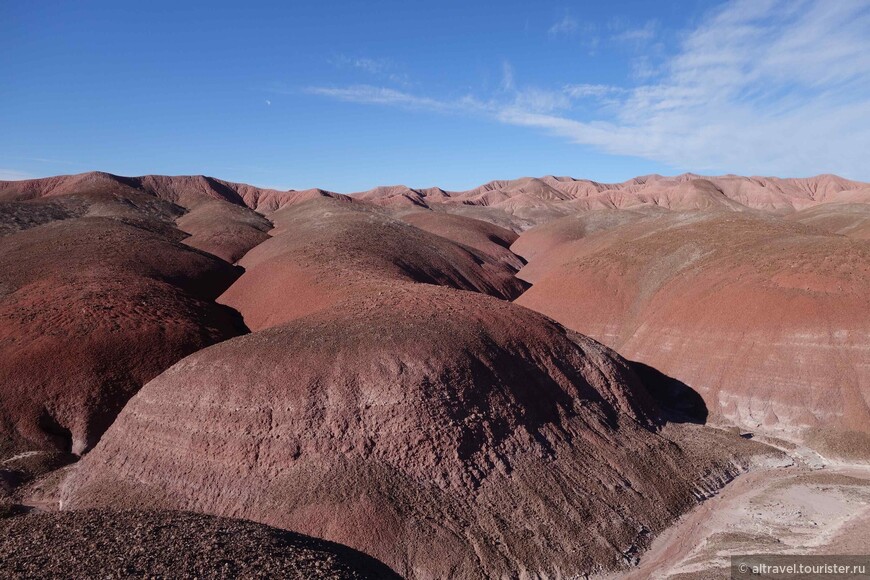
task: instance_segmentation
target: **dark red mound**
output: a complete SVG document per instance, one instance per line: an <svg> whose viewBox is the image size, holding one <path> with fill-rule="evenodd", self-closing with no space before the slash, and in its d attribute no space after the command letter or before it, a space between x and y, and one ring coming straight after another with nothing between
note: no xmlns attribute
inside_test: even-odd
<svg viewBox="0 0 870 580"><path fill-rule="evenodd" d="M378 295L359 296L307 318L225 342L189 356L148 384L130 402L95 450L85 457L65 486L63 509L90 506L161 506L248 518L343 543L379 558L403 575L416 578L570 575L623 565L655 533L737 469L723 444L702 450L707 431L692 434L697 447L687 450L656 431L658 411L626 363L611 351L528 310L480 294L411 283Z"/></svg>
<svg viewBox="0 0 870 580"><path fill-rule="evenodd" d="M153 511L86 511L20 516L0 521L0 560L5 578L284 578L375 579L398 578L389 568L364 554L340 545L250 522L181 512Z"/></svg>
<svg viewBox="0 0 870 580"><path fill-rule="evenodd" d="M57 176L37 179L14 181L0 181L0 201L20 201L31 200L48 197L82 194L104 193L133 194L139 192L134 178L121 177L102 172L91 172L82 174Z"/></svg>
<svg viewBox="0 0 870 580"><path fill-rule="evenodd" d="M464 213L466 208L487 209L478 213L494 223L510 222L522 228L579 211L660 207L678 211L720 208L740 211L749 208L778 213L785 213L827 203L870 203L870 190L867 183L852 181L833 175L823 175L807 178L746 177L733 175L705 177L693 174L684 174L673 177L653 175L637 177L621 183L601 183L588 180L551 176L493 181L468 191L449 192L439 188L414 189L403 186L378 187L368 191L352 194L354 198L378 205L400 208L441 208ZM20 181L0 182L0 200L19 200L100 190L144 192L186 207L203 198L220 199L267 213L288 205L315 198L339 198L344 196L319 189L278 191L202 176L160 176L124 177L101 172Z"/></svg>
<svg viewBox="0 0 870 580"><path fill-rule="evenodd" d="M201 176L164 176L124 177L98 172L83 174L13 182L0 182L0 201L8 201L0 206L0 233L71 217L96 216L124 219L142 219L146 216L174 226L176 219L180 229L191 235L185 243L218 256L232 263L253 247L266 239L272 226L268 220L245 206L245 195L250 197L253 191L266 195L267 191Z"/></svg>
<svg viewBox="0 0 870 580"><path fill-rule="evenodd" d="M532 260L527 268L535 269L534 286L517 301L607 344L630 359L642 361L700 391L713 417L724 417L750 429L765 428L795 435L806 427L867 431L870 427L870 407L867 396L870 375L867 354L870 343L870 244L776 218L729 212L709 214L674 214L637 222L586 237Z"/></svg>
<svg viewBox="0 0 870 580"><path fill-rule="evenodd" d="M0 201L21 201L49 197L101 193L112 193L126 196L144 193L162 200L171 202L182 207L187 207L205 199L217 199L244 206L243 198L233 186L238 185L203 176L162 176L152 175L140 177L125 177L102 172L90 172L82 174L58 176L40 179L0 182Z"/></svg>
<svg viewBox="0 0 870 580"><path fill-rule="evenodd" d="M281 209L270 216L276 226L273 237L249 252L239 263L247 271L218 300L241 312L247 325L253 330L269 327L330 307L350 296L383 292L398 284L425 283L477 291L508 299L518 296L527 286L514 277L515 270L507 264L480 251L429 233L392 217L383 210L360 203L344 203L331 199L318 199Z"/></svg>
<svg viewBox="0 0 870 580"><path fill-rule="evenodd" d="M208 200L193 205L190 211L176 220L178 228L191 235L182 242L187 245L210 253L219 257L230 263L235 263L251 249L269 238L268 232L273 228L271 222L262 216L246 208L219 201Z"/></svg>
<svg viewBox="0 0 870 580"><path fill-rule="evenodd" d="M297 203L316 197L340 197L340 195L319 189L280 191L231 182L205 176L175 176L149 175L138 177L127 177L101 172L90 172L81 174L56 176L45 178L15 181L0 181L0 201L17 201L77 194L90 194L96 192L114 192L126 195L138 192L188 208L205 199L220 200L266 213L276 210L285 205Z"/></svg>
<svg viewBox="0 0 870 580"><path fill-rule="evenodd" d="M45 197L22 201L0 202L0 235L5 235L52 222L84 217L100 217L116 219L123 222L142 226L179 240L185 237L185 233L175 230L174 225L175 220L184 213L184 209L170 202L164 201L147 194L134 191L94 191L87 193L78 193L55 197Z"/></svg>
<svg viewBox="0 0 870 580"><path fill-rule="evenodd" d="M444 212L426 211L412 211L398 214L398 217L420 229L449 239L457 243L477 250L507 264L518 271L524 264L523 260L508 249L518 236L513 231L482 220Z"/></svg>
<svg viewBox="0 0 870 580"><path fill-rule="evenodd" d="M146 382L186 354L245 331L237 314L213 303L213 299L238 276L236 269L216 258L189 248L162 235L165 224L157 223L154 231L113 219L87 217L54 222L4 237L0 254L0 436L26 444L82 453L95 443L130 396Z"/></svg>

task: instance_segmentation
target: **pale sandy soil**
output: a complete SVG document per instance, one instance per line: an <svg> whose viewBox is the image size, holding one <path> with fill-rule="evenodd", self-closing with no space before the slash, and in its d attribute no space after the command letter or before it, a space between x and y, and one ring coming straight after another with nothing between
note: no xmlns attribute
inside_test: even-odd
<svg viewBox="0 0 870 580"><path fill-rule="evenodd" d="M870 467L828 461L809 450L798 447L789 451L794 463L788 467L761 466L730 483L716 496L704 502L655 539L635 570L615 577L630 579L661 578L700 579L729 578L729 556L737 554L870 554Z"/></svg>

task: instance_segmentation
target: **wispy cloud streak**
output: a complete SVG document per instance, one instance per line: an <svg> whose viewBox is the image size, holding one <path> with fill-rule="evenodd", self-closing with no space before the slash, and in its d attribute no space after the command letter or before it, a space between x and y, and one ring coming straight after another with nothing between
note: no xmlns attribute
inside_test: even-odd
<svg viewBox="0 0 870 580"><path fill-rule="evenodd" d="M684 169L762 174L798 175L821 172L834 172L861 179L870 179L866 157L870 142L870 3L860 0L738 0L716 10L684 38L677 52L662 63L654 82L632 87L615 87L600 84L570 83L552 91L520 86L510 68L510 88L487 98L471 95L452 100L416 95L380 87L312 88L309 92L342 100L439 112L484 115L501 123L534 128L575 143L592 146L609 153L646 158ZM601 103L600 108L580 114L572 105L581 100ZM631 33L633 38L644 39L654 34L654 23Z"/></svg>
<svg viewBox="0 0 870 580"><path fill-rule="evenodd" d="M15 170L9 169L0 168L0 181L13 181L31 179L35 177L34 175L28 173Z"/></svg>

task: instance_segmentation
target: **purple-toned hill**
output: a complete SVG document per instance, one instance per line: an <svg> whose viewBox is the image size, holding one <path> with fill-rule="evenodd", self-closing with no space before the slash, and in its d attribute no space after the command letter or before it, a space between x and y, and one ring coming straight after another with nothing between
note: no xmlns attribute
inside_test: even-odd
<svg viewBox="0 0 870 580"><path fill-rule="evenodd" d="M137 224L104 217L81 217L49 222L0 238L0 437L16 446L50 448L81 453L90 449L137 388L182 357L201 348L246 331L238 314L214 303L213 299L239 275L236 269L221 260L192 249L163 234L167 224L146 221Z"/></svg>
<svg viewBox="0 0 870 580"><path fill-rule="evenodd" d="M433 284L480 292L506 299L517 297L527 286L514 276L516 268L488 252L456 243L413 226L376 207L361 203L349 203L331 199L319 199L283 208L270 215L276 227L272 237L248 253L239 263L246 271L218 300L239 311L252 331L269 327L318 311L336 307L339 302L352 296L383 293L400 284Z"/></svg>
<svg viewBox="0 0 870 580"><path fill-rule="evenodd" d="M93 506L145 506L192 510L251 519L342 543L374 556L408 578L570 575L624 566L662 527L744 467L748 441L698 427L671 425L662 432L659 410L628 365L611 351L529 310L480 294L429 285L407 284L379 294L358 295L316 314L208 348L184 359L152 381L133 398L95 450L85 457L65 486L63 509Z"/></svg>

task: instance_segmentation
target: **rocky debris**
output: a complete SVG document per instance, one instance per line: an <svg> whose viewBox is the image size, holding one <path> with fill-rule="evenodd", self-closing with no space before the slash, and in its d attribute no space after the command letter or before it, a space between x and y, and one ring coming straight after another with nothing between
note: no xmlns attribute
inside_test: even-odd
<svg viewBox="0 0 870 580"><path fill-rule="evenodd" d="M0 520L0 560L5 578L272 578L386 579L399 577L384 565L370 557L341 545L245 521L182 512L85 510L79 511L17 516Z"/></svg>

